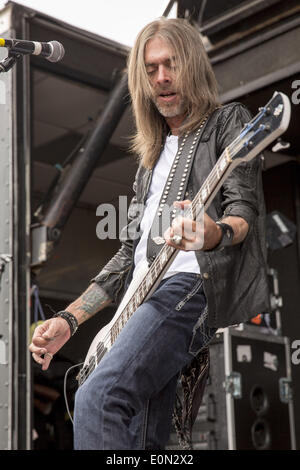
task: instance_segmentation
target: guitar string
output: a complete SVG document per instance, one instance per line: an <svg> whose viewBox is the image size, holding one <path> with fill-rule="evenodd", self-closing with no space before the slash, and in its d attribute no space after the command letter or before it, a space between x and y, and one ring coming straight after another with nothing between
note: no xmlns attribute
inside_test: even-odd
<svg viewBox="0 0 300 470"><path fill-rule="evenodd" d="M112 331L114 328L117 332L116 338L120 332L120 327L119 322L121 317L124 317L124 312L126 311L128 322L128 314L130 314L129 319L142 302L147 294L144 294L143 289L148 287L146 278L152 276L155 272L156 268L163 269L160 263L161 253L167 251L166 256L168 262L168 256L174 254L175 248L171 247L165 243L160 252L160 256L154 260L149 270L139 285L137 290L132 298L128 302L114 323L110 330L101 342L98 343L96 350L97 358L93 354L92 358L97 359L97 363L99 362L99 353L104 354L105 348L114 343L115 339L112 338ZM203 207L205 203L202 199L201 194L205 189L208 195L209 194L212 183L220 180L219 171L217 170L221 170L221 177L225 172L232 161L231 158L237 154L245 144L244 139L251 127L252 122L258 121L257 116L248 123L246 127L223 152L219 158L217 163L207 177L191 204L189 211L187 211L186 215L190 212L192 216L199 206L199 198ZM84 379L94 370L95 364L89 364L81 370ZM134 304L133 298L142 288L142 296L139 292L140 297L138 305ZM232 151L237 145L238 151L232 152ZM225 160L225 164L223 169L220 168L224 162L222 161ZM131 304L135 310L131 311Z"/></svg>
<svg viewBox="0 0 300 470"><path fill-rule="evenodd" d="M166 254L167 262L170 254L171 256L176 249L165 244L160 251L160 256L155 259L146 275L139 285L137 290L134 294L135 298L138 291L140 299L136 305L132 297L128 302L108 332L101 342L99 342L96 348L96 356L92 355L92 363L87 365L87 368L82 370L81 379L86 378L94 370L96 361L99 362L99 353L102 353L108 346L114 342L115 330L117 333L116 338L120 331L119 319L123 317L125 312L128 319L128 314L131 316L144 299L145 295L143 291L147 286L147 277L150 277L153 285L152 275L155 274L156 268L161 269L160 261L161 263L162 254ZM214 167L212 171L208 176L204 183L195 197L191 205L190 210L187 211L186 216L191 215L195 212L195 208L198 204L199 197L205 186L209 187L207 193L209 193L209 188L212 182L219 173L215 167ZM224 172L228 165L227 156L225 152L223 152L219 159L218 163L221 167L223 163L223 159L225 159L225 164L222 171Z"/></svg>

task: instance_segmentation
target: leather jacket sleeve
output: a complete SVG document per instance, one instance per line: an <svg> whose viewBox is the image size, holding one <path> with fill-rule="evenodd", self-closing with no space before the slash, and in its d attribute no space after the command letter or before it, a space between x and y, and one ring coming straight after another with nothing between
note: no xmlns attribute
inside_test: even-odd
<svg viewBox="0 0 300 470"><path fill-rule="evenodd" d="M228 176L209 208L213 220L221 219L229 215L241 217L247 221L249 225L248 233L242 243L226 247L222 250L199 251L195 253L203 276L203 285L208 304L208 323L210 327L222 328L247 321L259 312L269 312L268 280L266 273L265 213L261 169L262 160L260 154L251 160L240 162ZM216 126L212 125L213 130L206 144L206 148L218 158L240 133L245 124L251 120L251 116L244 106L239 103L230 103L220 110L217 119ZM201 153L202 161L204 153Z"/></svg>
<svg viewBox="0 0 300 470"><path fill-rule="evenodd" d="M121 247L117 252L104 267L96 277L91 280L91 282L95 282L101 286L112 300L116 303L119 301L119 297L122 291L128 274L132 266L134 245L139 236L138 231L139 226L142 215L142 209L143 205L138 200L138 196L136 192L137 185L137 181L140 176L141 168L139 168L133 185L133 189L135 193L130 203L128 210L127 225L122 230L120 235Z"/></svg>
<svg viewBox="0 0 300 470"><path fill-rule="evenodd" d="M244 218L248 223L250 227L258 214L257 185L257 177L260 171L261 158L256 157L250 161L240 162L229 175L225 181L222 188L222 200L221 205L223 212L223 217L232 216L238 216ZM220 154L233 142L235 138L241 131L245 123L251 121L251 116L247 109L240 104L236 104L233 109L231 107L229 115L226 119L223 119L218 134L218 141L217 143Z"/></svg>

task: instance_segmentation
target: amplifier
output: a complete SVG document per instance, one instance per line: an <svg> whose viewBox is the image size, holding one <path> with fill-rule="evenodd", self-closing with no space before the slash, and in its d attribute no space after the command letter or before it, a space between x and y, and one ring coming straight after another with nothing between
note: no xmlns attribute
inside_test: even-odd
<svg viewBox="0 0 300 470"><path fill-rule="evenodd" d="M237 327L226 328L218 331L214 340L210 345L210 371L203 399L193 428L192 441L192 449L197 450L287 450L296 449L289 340L285 337L270 335L249 329L244 324L243 328ZM180 449L175 431L172 431L167 449Z"/></svg>

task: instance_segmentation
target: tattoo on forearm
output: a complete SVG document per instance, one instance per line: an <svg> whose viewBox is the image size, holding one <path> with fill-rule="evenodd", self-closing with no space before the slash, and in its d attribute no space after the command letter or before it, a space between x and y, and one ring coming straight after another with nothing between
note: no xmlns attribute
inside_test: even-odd
<svg viewBox="0 0 300 470"><path fill-rule="evenodd" d="M76 306L76 310L82 311L82 319L86 319L92 316L100 310L110 299L104 290L99 286L92 285L78 300L78 304Z"/></svg>
<svg viewBox="0 0 300 470"><path fill-rule="evenodd" d="M82 310L91 315L92 314L96 313L99 309L108 299L108 297L104 291L102 293L100 290L94 291L96 290L91 290L83 294L82 299Z"/></svg>

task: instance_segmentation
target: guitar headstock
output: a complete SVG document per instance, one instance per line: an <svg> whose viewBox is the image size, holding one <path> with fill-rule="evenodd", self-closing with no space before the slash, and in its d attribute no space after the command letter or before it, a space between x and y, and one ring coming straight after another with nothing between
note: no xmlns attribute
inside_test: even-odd
<svg viewBox="0 0 300 470"><path fill-rule="evenodd" d="M280 92L275 92L270 101L263 107L259 109L259 113L247 124L244 127L240 134L229 147L227 147L226 151L231 160L237 163L242 160L249 161L261 152L276 139L286 131L289 125L291 112L291 107L289 99L286 95Z"/></svg>

